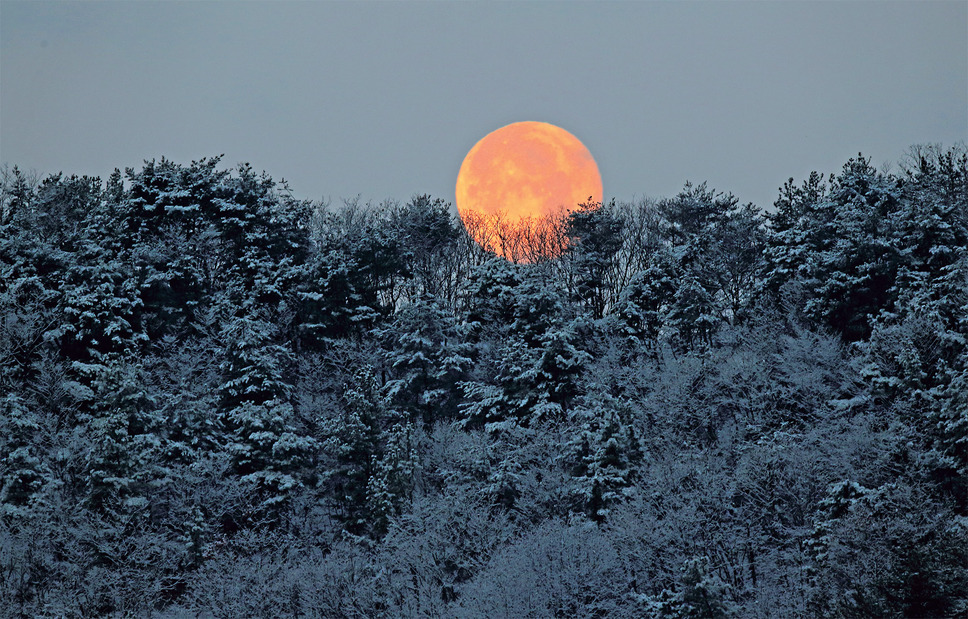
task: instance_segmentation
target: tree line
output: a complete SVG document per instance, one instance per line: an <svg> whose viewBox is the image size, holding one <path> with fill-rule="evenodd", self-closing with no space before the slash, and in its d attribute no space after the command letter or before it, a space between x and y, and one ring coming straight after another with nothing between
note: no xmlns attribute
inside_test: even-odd
<svg viewBox="0 0 968 619"><path fill-rule="evenodd" d="M447 202L423 194L405 202L332 204L296 199L288 187L244 165L224 170L218 157L182 164L163 159L102 179L54 174L42 179L6 166L0 182L0 604L11 616L620 617L908 617L953 616L968 611L968 345L968 150L920 145L892 172L877 170L860 154L838 172L786 183L769 213L703 184L688 184L673 198L580 205L501 242L511 261L477 245Z"/></svg>

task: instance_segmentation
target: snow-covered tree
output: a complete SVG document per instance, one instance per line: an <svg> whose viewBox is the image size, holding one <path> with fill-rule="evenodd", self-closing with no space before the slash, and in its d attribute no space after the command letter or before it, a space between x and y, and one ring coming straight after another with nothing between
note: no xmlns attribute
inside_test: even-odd
<svg viewBox="0 0 968 619"><path fill-rule="evenodd" d="M599 522L607 517L611 505L623 499L632 489L638 474L637 466L643 455L641 446L631 419L632 413L630 405L608 396L590 398L571 412L569 420L575 429L569 448L571 452L567 458L570 465L574 486L573 491L577 509L587 514L590 519Z"/></svg>
<svg viewBox="0 0 968 619"><path fill-rule="evenodd" d="M420 419L429 426L438 420L455 418L460 398L459 382L464 379L475 355L473 347L467 340L467 327L458 323L456 317L440 307L431 296L420 296L414 303L398 312L391 323L378 332L385 348L385 357L391 377L387 384L387 394L394 405Z"/></svg>
<svg viewBox="0 0 968 619"><path fill-rule="evenodd" d="M591 356L585 349L592 329L583 319L578 319L560 329L547 330L532 346L523 337L512 337L500 350L494 368L496 375L483 380L473 380L462 383L465 401L462 406L465 427L485 427L490 431L500 431L510 424L529 426L544 422L561 421L582 389L580 379Z"/></svg>
<svg viewBox="0 0 968 619"><path fill-rule="evenodd" d="M607 206L601 203L588 203L580 205L566 217L565 229L569 242L567 253L567 276L572 293L579 302L588 306L594 319L600 319L613 302L612 293L614 286L610 285L616 263L616 255L622 244L622 220L613 213L615 207L614 202Z"/></svg>
<svg viewBox="0 0 968 619"><path fill-rule="evenodd" d="M293 424L293 409L290 398L291 386L284 376L290 355L283 346L274 343L271 326L255 317L241 317L227 324L222 337L225 343L225 357L222 364L222 383L219 389L218 413L220 440L231 457L235 471L244 482L253 484L265 507L273 510L286 500L291 492L302 484L305 468L309 463L315 450L315 444L312 438L301 433Z"/></svg>
<svg viewBox="0 0 968 619"><path fill-rule="evenodd" d="M130 361L112 357L94 371L92 413L84 433L90 446L85 467L87 476L86 491L88 504L97 511L115 515L142 512L148 505L148 484L165 476L162 468L155 463L160 444L158 419L153 414L154 404L147 395L141 374L142 370Z"/></svg>
<svg viewBox="0 0 968 619"><path fill-rule="evenodd" d="M369 527L374 535L379 536L385 534L391 518L399 515L412 501L416 476L419 464L415 441L413 424L398 422L384 432L382 454L375 463L372 474L367 484L366 492Z"/></svg>
<svg viewBox="0 0 968 619"><path fill-rule="evenodd" d="M44 461L42 449L40 421L21 399L13 394L9 394L0 401L0 507L5 515L18 512L22 509L28 508L43 496L44 489L53 479L48 463Z"/></svg>
<svg viewBox="0 0 968 619"><path fill-rule="evenodd" d="M399 414L391 410L372 373L367 370L359 370L354 375L351 384L347 385L339 414L329 421L323 432L328 436L323 447L327 456L325 482L331 493L337 517L349 533L356 535L373 534L378 535L385 530L387 519L412 492L413 476L415 465L410 426L400 421Z"/></svg>
<svg viewBox="0 0 968 619"><path fill-rule="evenodd" d="M777 212L773 217L773 234L768 251L774 284L796 278L812 292L805 302L808 315L825 323L847 339L853 341L867 337L870 332L870 322L881 310L892 310L896 298L891 292L903 259L893 235L892 216L898 207L902 193L900 180L875 170L862 155L846 163L842 172L827 185L818 175L813 175L798 189L789 182L777 204Z"/></svg>

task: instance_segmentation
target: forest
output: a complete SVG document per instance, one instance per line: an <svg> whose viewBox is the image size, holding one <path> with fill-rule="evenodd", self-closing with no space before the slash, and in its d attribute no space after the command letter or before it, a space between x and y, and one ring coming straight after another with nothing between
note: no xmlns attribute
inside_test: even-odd
<svg viewBox="0 0 968 619"><path fill-rule="evenodd" d="M578 205L544 226L556 233L518 239L516 261L497 257L472 240L450 203L427 195L379 203L309 201L247 164L226 168L218 157L183 164L161 158L100 178L3 168L0 198L0 615L12 617L967 617L968 608L968 147L916 145L892 169L877 169L861 154L840 169L788 181L765 210L703 184L688 184L674 197Z"/></svg>

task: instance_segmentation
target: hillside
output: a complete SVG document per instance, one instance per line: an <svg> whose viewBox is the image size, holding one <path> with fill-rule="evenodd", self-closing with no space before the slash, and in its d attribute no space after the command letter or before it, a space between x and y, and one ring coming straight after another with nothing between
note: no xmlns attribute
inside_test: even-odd
<svg viewBox="0 0 968 619"><path fill-rule="evenodd" d="M327 205L294 198L289 188L244 166L226 171L217 158L182 164L161 159L103 180L59 174L36 180L16 168L4 170L0 208L0 607L11 616L418 617L942 617L968 614L968 156L962 148L918 147L895 173L877 171L860 155L837 173L788 182L767 212L699 183L663 200L585 205L548 224L566 249L553 259L520 240L522 263L497 258L473 243L449 204L425 195L401 203Z"/></svg>

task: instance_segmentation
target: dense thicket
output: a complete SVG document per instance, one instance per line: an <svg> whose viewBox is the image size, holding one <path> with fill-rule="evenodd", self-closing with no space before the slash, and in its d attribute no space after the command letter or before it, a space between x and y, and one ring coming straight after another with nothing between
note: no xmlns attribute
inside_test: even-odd
<svg viewBox="0 0 968 619"><path fill-rule="evenodd" d="M786 183L768 215L702 183L667 199L580 206L547 228L565 230L568 248L560 257L519 264L494 257L473 244L448 203L421 195L403 204L330 206L294 199L288 189L247 167L220 170L218 158L183 165L162 159L100 179L55 175L39 181L15 168L4 170L0 208L0 609L11 616L620 617L938 617L968 614L968 157L964 148L920 147L893 173L877 172L863 156L850 160L839 174Z"/></svg>

